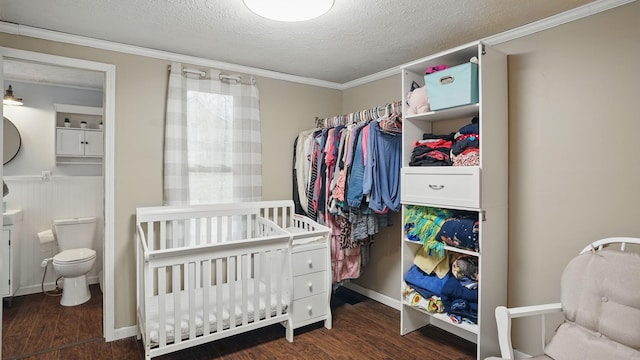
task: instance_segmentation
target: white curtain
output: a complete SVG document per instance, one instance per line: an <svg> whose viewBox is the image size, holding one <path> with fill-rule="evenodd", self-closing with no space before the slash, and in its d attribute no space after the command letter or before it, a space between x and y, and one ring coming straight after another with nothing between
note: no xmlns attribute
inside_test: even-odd
<svg viewBox="0 0 640 360"><path fill-rule="evenodd" d="M218 80L184 72L182 64L172 63L170 72L167 96L164 160L164 205L177 205L230 202L257 201L261 200L262 178L261 137L258 90L256 86ZM216 72L206 71L209 75Z"/></svg>

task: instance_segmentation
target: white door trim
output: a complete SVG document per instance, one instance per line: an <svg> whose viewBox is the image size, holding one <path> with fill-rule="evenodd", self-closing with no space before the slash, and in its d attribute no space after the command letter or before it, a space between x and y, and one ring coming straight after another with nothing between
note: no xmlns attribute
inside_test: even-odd
<svg viewBox="0 0 640 360"><path fill-rule="evenodd" d="M115 109L116 69L115 65L22 50L4 47L0 47L0 61L4 58L32 61L55 65L103 72L105 77L104 88L104 130L105 138L104 169L104 193L105 197L104 206L104 255L103 262L104 266L103 301L103 334L106 341L115 340L115 312L114 267L115 238L114 234L115 228L114 209L115 187Z"/></svg>

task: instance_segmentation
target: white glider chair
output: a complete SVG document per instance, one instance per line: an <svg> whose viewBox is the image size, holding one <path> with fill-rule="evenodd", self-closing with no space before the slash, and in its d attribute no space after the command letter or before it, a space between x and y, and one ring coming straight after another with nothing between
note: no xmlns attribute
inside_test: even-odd
<svg viewBox="0 0 640 360"><path fill-rule="evenodd" d="M626 244L640 244L640 239L618 237L599 240L587 246L566 266L561 278L561 294L560 303L509 308L498 306L495 311L502 359L515 359L511 341L511 319L529 316L539 316L542 320L542 343L545 353L531 359L574 360L612 360L616 359L633 360L640 360L640 253L626 249ZM549 342L545 345L544 322L544 314L562 312L565 318Z"/></svg>

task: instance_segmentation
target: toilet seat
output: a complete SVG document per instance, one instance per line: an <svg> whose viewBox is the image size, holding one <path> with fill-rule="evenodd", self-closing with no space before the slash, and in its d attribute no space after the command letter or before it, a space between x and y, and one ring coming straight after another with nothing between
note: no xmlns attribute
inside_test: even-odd
<svg viewBox="0 0 640 360"><path fill-rule="evenodd" d="M86 248L79 248L77 249L73 249L65 250L59 253L53 257L54 264L59 264L70 265L74 264L81 263L92 260L96 258L96 251L92 249Z"/></svg>

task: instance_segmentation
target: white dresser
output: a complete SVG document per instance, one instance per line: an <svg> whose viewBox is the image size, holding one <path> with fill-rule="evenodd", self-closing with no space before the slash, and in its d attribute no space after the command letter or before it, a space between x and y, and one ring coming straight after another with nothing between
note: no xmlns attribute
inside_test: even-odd
<svg viewBox="0 0 640 360"><path fill-rule="evenodd" d="M332 280L330 260L330 251L328 235L314 242L305 244L293 244L292 253L293 277L293 307L292 312L293 330L320 321L324 321L324 326L329 330L332 326L332 321L330 305L331 289Z"/></svg>

